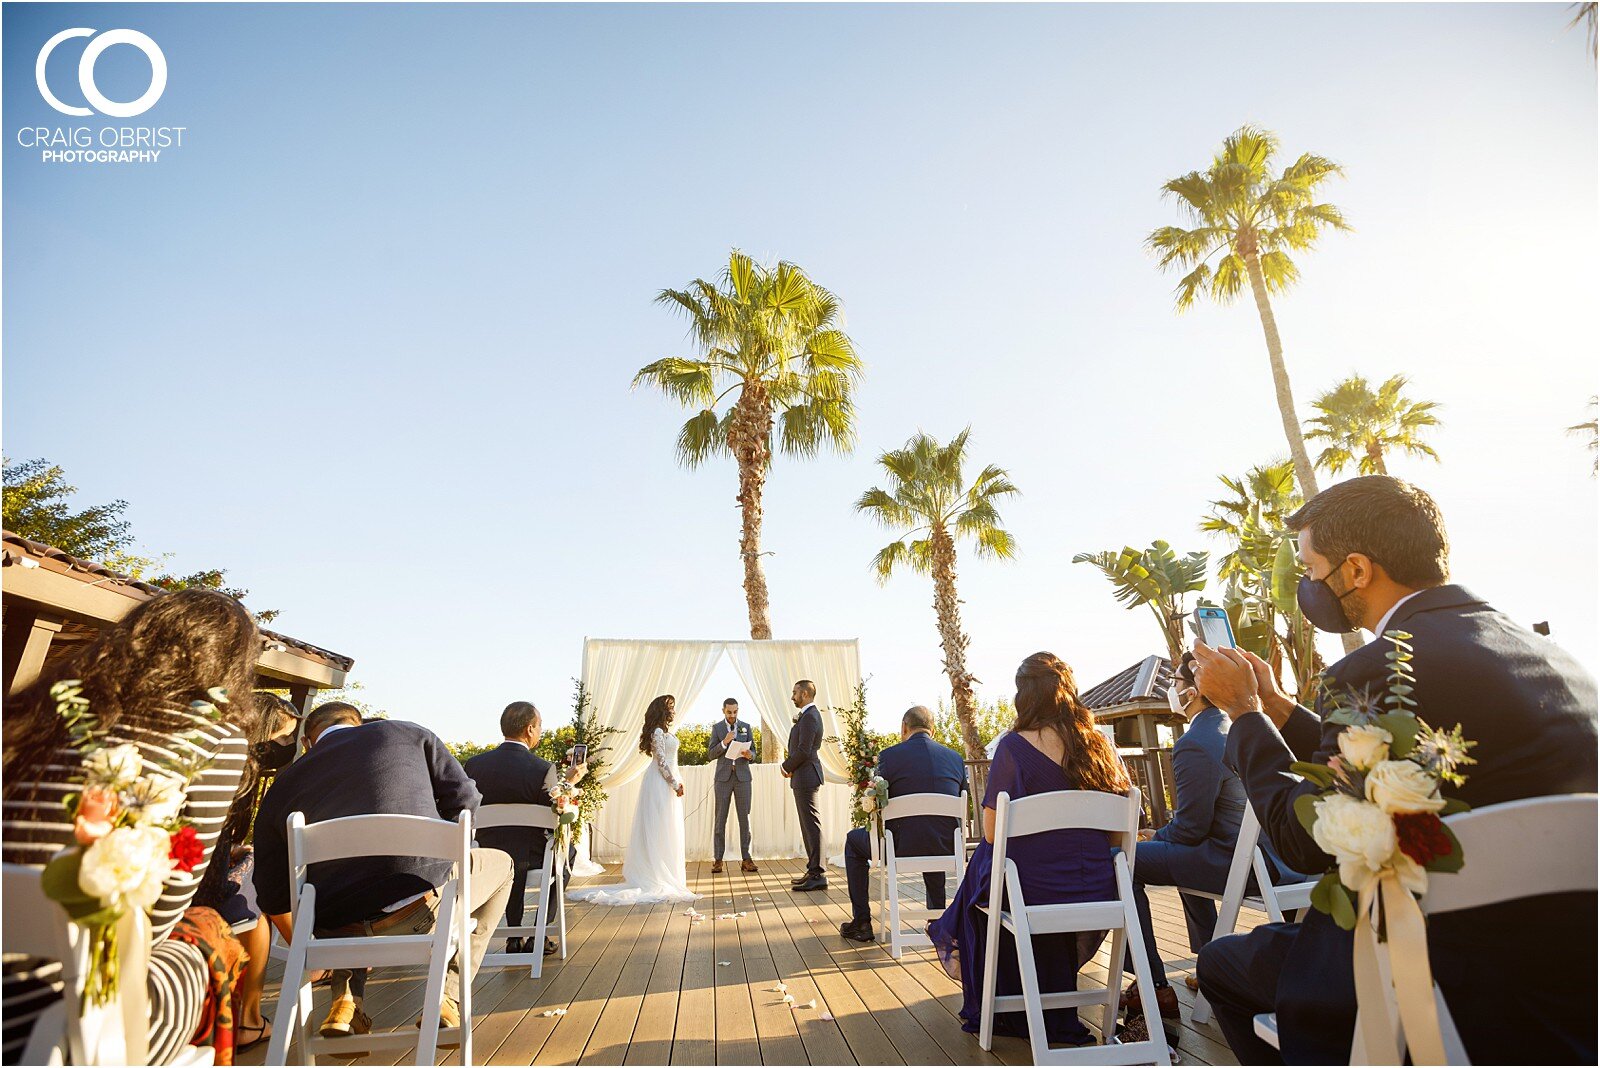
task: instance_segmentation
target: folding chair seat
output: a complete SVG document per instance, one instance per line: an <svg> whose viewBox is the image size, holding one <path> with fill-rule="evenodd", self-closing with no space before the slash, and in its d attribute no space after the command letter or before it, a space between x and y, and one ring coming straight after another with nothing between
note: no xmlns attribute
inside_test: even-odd
<svg viewBox="0 0 1600 1068"><path fill-rule="evenodd" d="M1249 908L1266 913L1269 922L1282 923L1292 914L1295 921L1301 920L1310 906L1311 894L1317 880L1304 881L1275 885L1272 876L1272 865L1260 843L1261 827L1252 807L1247 802L1224 890L1221 894L1184 887L1177 888L1180 894L1204 897L1219 902L1219 915L1212 937L1218 938L1235 933L1241 908ZM1197 994L1191 1016L1196 1025L1208 1023L1213 1011L1203 994ZM1253 874L1258 893L1252 895L1247 892Z"/></svg>
<svg viewBox="0 0 1600 1068"><path fill-rule="evenodd" d="M315 1064L318 1053L347 1056L370 1052L415 1049L415 1064L434 1065L440 1041L458 1043L460 1064L471 1065L470 866L472 814L464 811L455 822L404 815L360 815L306 825L303 812L294 812L287 818L292 929L267 1058L268 1065ZM309 866L325 861L377 856L402 856L451 861L453 867L450 879L440 888L434 930L424 934L356 936L316 936L316 886L307 880ZM427 968L420 1027L384 1033L330 1037L315 1035L310 975L314 970L420 966ZM438 1010L443 994L446 969L453 954L461 977L459 999L461 1026L442 1028Z"/></svg>
<svg viewBox="0 0 1600 1068"><path fill-rule="evenodd" d="M1034 1064L1167 1064L1171 1060L1163 1029L1155 1027L1147 1041L1123 1044L1113 1037L1120 995L1119 969L1113 965L1104 988L1068 991L1041 991L1032 941L1035 935L1106 930L1113 931L1110 961L1121 962L1125 950L1131 954L1143 1004L1156 1005L1155 990L1133 894L1132 867L1141 812L1140 792L1133 787L1126 797L1094 791L1061 791L1013 800L1002 791L997 804L987 932L981 1000L980 1046L992 1049L995 1013L1025 1010ZM1027 904L1016 862L1007 856L1010 840L1061 829L1090 829L1118 834L1121 851L1112 855L1118 896L1108 901L1056 904ZM1101 1031L1104 1045L1078 1048L1054 1048L1049 1046L1043 1012L1048 1009L1102 1005ZM1014 934L1023 994L996 995L1001 928Z"/></svg>
<svg viewBox="0 0 1600 1068"><path fill-rule="evenodd" d="M529 871L529 885L524 891L537 893L535 921L532 925L511 926L503 923L494 931L494 938L533 938L536 949L531 953L486 953L479 967L529 967L529 978L541 977L544 958L543 948L550 916L551 903L561 901L564 895L564 865L557 859L558 847L555 833L559 819L550 807L530 804L495 804L479 806L475 818L475 830L503 827L541 828L550 832L539 868ZM565 909L560 909L557 919L558 940L561 958L565 961L567 953Z"/></svg>
<svg viewBox="0 0 1600 1068"><path fill-rule="evenodd" d="M878 912L878 940L888 943L891 955L898 960L906 947L933 945L925 932L927 922L939 914L927 907L901 902L899 881L902 877L927 873L944 873L949 893L963 876L968 855L963 824L968 808L966 792L956 795L921 793L891 798L883 811L883 835L871 835L872 864L880 876ZM920 816L950 817L956 820L953 849L950 853L925 856L901 856L889 821Z"/></svg>

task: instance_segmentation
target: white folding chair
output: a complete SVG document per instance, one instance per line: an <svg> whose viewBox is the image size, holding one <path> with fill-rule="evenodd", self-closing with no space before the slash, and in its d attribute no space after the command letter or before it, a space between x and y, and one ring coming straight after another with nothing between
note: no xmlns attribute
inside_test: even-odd
<svg viewBox="0 0 1600 1068"><path fill-rule="evenodd" d="M79 1001L87 962L86 949L78 928L70 924L61 908L43 894L40 868L7 863L3 865L3 951L61 963L62 996L35 1019L19 1063L36 1065L89 1064L80 1024Z"/></svg>
<svg viewBox="0 0 1600 1068"><path fill-rule="evenodd" d="M892 957L899 959L907 946L932 946L925 932L927 922L939 914L927 907L901 903L899 883L900 877L928 873L945 873L949 891L962 879L967 858L963 822L967 812L967 796L964 791L959 795L925 793L904 795L890 799L883 811L884 836L871 835L873 867L879 871L881 879L878 914L879 927L878 940L887 942ZM907 817L947 817L956 819L952 853L926 856L903 856L899 854L889 822Z"/></svg>
<svg viewBox="0 0 1600 1068"><path fill-rule="evenodd" d="M1223 894L1183 887L1177 887L1179 893L1208 898L1219 902L1219 915L1212 937L1216 939L1235 933L1241 908L1249 908L1265 913L1271 923L1285 922L1291 912L1295 921L1301 920L1310 906L1311 896L1316 880L1274 885L1272 878L1272 867L1260 843L1261 827L1252 806L1247 802ZM1191 1015L1195 1025L1203 1025L1211 1019L1212 1011L1203 994L1197 993ZM1258 893L1250 896L1246 893L1251 874L1255 876Z"/></svg>
<svg viewBox="0 0 1600 1068"><path fill-rule="evenodd" d="M1133 787L1126 797L1095 791L1061 791L1013 800L1002 791L997 805L987 933L982 986L980 1047L991 1050L996 1012L1025 1010L1034 1064L1169 1064L1170 1058L1163 1028L1154 1028L1146 1042L1120 1043L1114 1037L1120 990L1118 962L1131 952L1143 1005L1156 1005L1155 990L1133 894L1132 867L1141 812L1140 792ZM1018 865L1006 855L1011 839L1063 829L1086 829L1115 833L1122 850L1112 856L1118 897L1108 901L1030 905L1024 899ZM1102 989L1045 992L1040 989L1033 948L1034 935L1105 930L1113 930L1108 981ZM1103 1005L1101 1029L1104 1046L1052 1049L1045 1031L1044 1011L1049 1009ZM1021 995L996 996L1000 930L1004 928L1014 935L1023 990Z"/></svg>
<svg viewBox="0 0 1600 1068"><path fill-rule="evenodd" d="M536 947L532 953L485 953L479 968L528 966L530 978L540 978L544 959L543 949L552 901L562 901L564 893L564 866L557 858L556 830L559 819L550 807L531 804L493 804L479 806L475 819L475 830L503 827L543 828L550 833L539 869L529 871L529 889L538 894L534 925L511 926L503 923L494 931L494 938L532 937ZM561 958L567 958L565 909L560 909L557 924Z"/></svg>
<svg viewBox="0 0 1600 1068"><path fill-rule="evenodd" d="M317 1053L341 1054L416 1049L416 1065L434 1065L440 1040L459 1042L460 1064L471 1065L470 864L472 814L464 810L455 822L404 815L366 815L345 817L307 825L302 812L293 812L287 819L292 929L267 1058L268 1065L286 1065L292 1048L295 1064L315 1065ZM454 866L450 880L440 887L435 929L422 935L316 936L316 886L307 880L308 866L326 861L377 856L403 856L450 861ZM426 965L427 975L419 1029L332 1038L315 1037L310 972L319 969L347 969ZM441 1028L439 1011L450 954L454 953L461 978L459 995L460 1027Z"/></svg>

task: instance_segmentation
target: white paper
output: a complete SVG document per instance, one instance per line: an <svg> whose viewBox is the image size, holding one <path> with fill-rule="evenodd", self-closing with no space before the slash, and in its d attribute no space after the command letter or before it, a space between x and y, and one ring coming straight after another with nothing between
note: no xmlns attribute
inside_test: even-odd
<svg viewBox="0 0 1600 1068"><path fill-rule="evenodd" d="M729 743L727 751L725 755L727 759L749 758L751 754L752 746L751 742L733 741Z"/></svg>

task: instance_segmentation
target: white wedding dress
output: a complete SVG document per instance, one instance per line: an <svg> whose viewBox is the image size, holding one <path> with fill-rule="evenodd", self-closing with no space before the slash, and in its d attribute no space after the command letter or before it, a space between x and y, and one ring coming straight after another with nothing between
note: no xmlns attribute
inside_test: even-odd
<svg viewBox="0 0 1600 1068"><path fill-rule="evenodd" d="M572 900L607 905L628 905L694 901L698 896L687 887L684 806L676 791L681 782L678 773L677 756L679 744L675 736L659 728L652 734L652 764L643 774L630 837L623 863L624 882L571 891L566 895Z"/></svg>

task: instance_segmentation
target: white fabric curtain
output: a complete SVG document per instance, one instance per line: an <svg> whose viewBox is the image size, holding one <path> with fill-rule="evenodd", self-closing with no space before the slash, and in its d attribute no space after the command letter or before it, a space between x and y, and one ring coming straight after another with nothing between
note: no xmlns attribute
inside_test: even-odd
<svg viewBox="0 0 1600 1068"><path fill-rule="evenodd" d="M649 702L661 694L674 694L679 710L691 707L704 688L723 653L724 643L705 641L656 641L589 639L585 641L582 678L592 698L592 706L599 725L617 728L622 732L609 740L608 767L602 781L610 794L629 784L647 767L651 759L639 751L638 742Z"/></svg>
<svg viewBox="0 0 1600 1068"><path fill-rule="evenodd" d="M840 729L832 708L850 706L861 678L858 644L855 640L770 640L729 642L725 645L742 682L757 699L763 730L763 763L776 763L785 747L796 711L790 698L795 681L811 678L817 685L816 703L823 719L825 736L839 737ZM826 777L833 782L848 782L848 764L839 743L824 743L820 755Z"/></svg>

